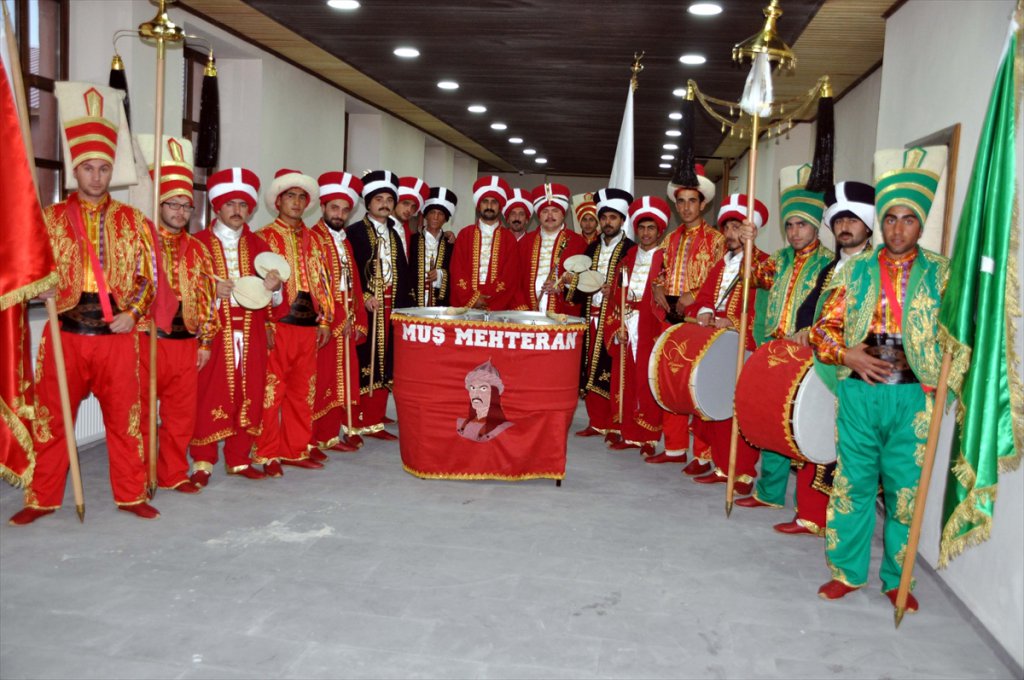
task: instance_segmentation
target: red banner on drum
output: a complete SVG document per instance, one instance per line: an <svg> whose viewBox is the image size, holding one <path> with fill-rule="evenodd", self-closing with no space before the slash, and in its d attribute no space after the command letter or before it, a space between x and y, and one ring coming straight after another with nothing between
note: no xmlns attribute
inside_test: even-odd
<svg viewBox="0 0 1024 680"><path fill-rule="evenodd" d="M584 326L580 324L542 325L420 317L395 313L392 318L394 337L394 393L401 431L400 448L405 469L415 476L437 478L518 480L534 478L563 479L568 432L578 399L578 376Z"/></svg>

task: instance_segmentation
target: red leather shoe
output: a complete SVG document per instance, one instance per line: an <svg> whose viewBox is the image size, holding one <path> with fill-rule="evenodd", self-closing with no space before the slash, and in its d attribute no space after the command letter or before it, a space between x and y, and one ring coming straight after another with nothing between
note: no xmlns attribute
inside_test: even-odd
<svg viewBox="0 0 1024 680"><path fill-rule="evenodd" d="M638 445L629 443L625 440L620 439L610 444L609 443L608 448L612 450L620 451L623 450L638 449L641 447Z"/></svg>
<svg viewBox="0 0 1024 680"><path fill-rule="evenodd" d="M917 600L913 595L914 594L908 592L907 597L905 611L907 613L913 613L917 612L919 608L919 604ZM887 596L895 609L897 605L897 603L898 587L885 592L886 596Z"/></svg>
<svg viewBox="0 0 1024 680"><path fill-rule="evenodd" d="M247 465L236 472L229 473L234 476L240 476L252 480L266 479L267 475L265 472L259 470L251 465Z"/></svg>
<svg viewBox="0 0 1024 680"><path fill-rule="evenodd" d="M777 524L772 527L777 532L790 535L799 535L804 534L815 535L811 530L805 527L794 519L793 521Z"/></svg>
<svg viewBox="0 0 1024 680"><path fill-rule="evenodd" d="M605 444L610 446L614 444L622 441L621 433L613 432L608 432L604 437Z"/></svg>
<svg viewBox="0 0 1024 680"><path fill-rule="evenodd" d="M379 430L379 431L367 434L367 436L384 441L397 441L398 437L385 430Z"/></svg>
<svg viewBox="0 0 1024 680"><path fill-rule="evenodd" d="M720 484L727 483L727 478L719 475L714 471L705 475L692 477L692 482L699 484ZM735 492L735 486L734 488L734 494Z"/></svg>
<svg viewBox="0 0 1024 680"><path fill-rule="evenodd" d="M748 496L752 493L753 489L753 482L734 482L734 496Z"/></svg>
<svg viewBox="0 0 1024 680"><path fill-rule="evenodd" d="M712 467L710 463L703 462L699 459L695 458L682 470L683 473L692 476L696 476L703 475L711 471Z"/></svg>
<svg viewBox="0 0 1024 680"><path fill-rule="evenodd" d="M858 587L850 586L840 581L833 579L819 588L818 593L819 597L826 600L837 600L858 589Z"/></svg>
<svg viewBox="0 0 1024 680"><path fill-rule="evenodd" d="M675 463L679 464L685 462L685 456L670 456L663 452L646 458L644 462L651 464L656 464Z"/></svg>
<svg viewBox="0 0 1024 680"><path fill-rule="evenodd" d="M198 487L202 488L207 486L211 477L210 471L202 470L195 470L190 477L192 484Z"/></svg>
<svg viewBox="0 0 1024 680"><path fill-rule="evenodd" d="M735 505L748 508L771 507L772 506L759 500L752 495L744 498L741 498L735 501Z"/></svg>
<svg viewBox="0 0 1024 680"><path fill-rule="evenodd" d="M582 437L588 437L601 436L602 433L593 427L588 425L587 427L582 430L575 432L575 436Z"/></svg>
<svg viewBox="0 0 1024 680"><path fill-rule="evenodd" d="M345 442L349 445L354 447L357 449L363 446L363 438L359 435L352 435L345 438Z"/></svg>
<svg viewBox="0 0 1024 680"><path fill-rule="evenodd" d="M384 416L381 422L384 424L393 424L397 421L387 416Z"/></svg>
<svg viewBox="0 0 1024 680"><path fill-rule="evenodd" d="M280 461L275 460L264 464L264 468L263 471L266 477L274 478L283 476L283 470Z"/></svg>
<svg viewBox="0 0 1024 680"><path fill-rule="evenodd" d="M150 504L144 502L138 504L118 506L118 510L132 514L142 519L157 519L160 515L158 510Z"/></svg>
<svg viewBox="0 0 1024 680"><path fill-rule="evenodd" d="M280 459L280 464L306 469L321 469L324 467L322 463L312 460L307 458L308 459Z"/></svg>
<svg viewBox="0 0 1024 680"><path fill-rule="evenodd" d="M317 448L313 448L308 451L308 456L309 460L316 462L322 463L328 460L328 456L319 449Z"/></svg>
<svg viewBox="0 0 1024 680"><path fill-rule="evenodd" d="M29 507L25 507L13 515L9 520L9 525L20 526L29 525L41 517L54 513L56 509L49 509Z"/></svg>
<svg viewBox="0 0 1024 680"><path fill-rule="evenodd" d="M338 443L328 449L328 450L334 452L351 453L358 450L359 446L353 444L340 439Z"/></svg>
<svg viewBox="0 0 1024 680"><path fill-rule="evenodd" d="M201 487L191 481L186 481L172 488L174 491L185 494L196 494L201 492Z"/></svg>
<svg viewBox="0 0 1024 680"><path fill-rule="evenodd" d="M656 457L655 446L654 444L647 442L642 444L640 450L641 455L649 462L651 457Z"/></svg>

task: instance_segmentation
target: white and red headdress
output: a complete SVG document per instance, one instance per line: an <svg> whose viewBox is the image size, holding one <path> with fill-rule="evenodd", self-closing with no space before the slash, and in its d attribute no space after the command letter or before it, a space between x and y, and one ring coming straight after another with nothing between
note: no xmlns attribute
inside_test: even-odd
<svg viewBox="0 0 1024 680"><path fill-rule="evenodd" d="M341 171L330 171L319 176L318 181L321 205L340 199L346 201L351 208L355 208L359 201L363 190L363 184L360 179L349 173Z"/></svg>
<svg viewBox="0 0 1024 680"><path fill-rule="evenodd" d="M747 195L733 192L722 204L718 214L717 223L721 229L726 221L733 220L742 221L748 217ZM768 208L759 200L755 199L753 215L750 220L760 229L767 224L769 217Z"/></svg>
<svg viewBox="0 0 1024 680"><path fill-rule="evenodd" d="M219 212L225 203L235 200L243 200L248 204L250 212L255 211L257 205L260 182L257 175L253 171L238 167L226 168L215 173L207 179L207 187L209 199L215 212Z"/></svg>

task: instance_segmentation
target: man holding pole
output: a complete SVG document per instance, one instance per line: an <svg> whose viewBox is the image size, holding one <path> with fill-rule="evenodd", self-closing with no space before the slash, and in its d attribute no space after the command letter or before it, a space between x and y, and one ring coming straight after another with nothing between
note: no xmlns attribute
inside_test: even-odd
<svg viewBox="0 0 1024 680"><path fill-rule="evenodd" d="M583 237L565 228L565 216L569 206L570 196L568 187L554 183L546 183L534 188L532 197L540 228L530 233L518 244L519 268L519 303L528 310L576 315L580 313L579 305L571 301L575 288L576 277L565 271L564 263L567 258L584 252L586 245Z"/></svg>
<svg viewBox="0 0 1024 680"><path fill-rule="evenodd" d="M148 311L155 295L153 246L149 224L141 212L115 200L108 194L114 169L121 109L120 100L113 90L84 83L63 83L57 98L67 153L65 157L78 188L68 199L45 209L44 216L56 262L59 284L39 297L55 298L61 326L60 335L66 360L68 393L72 414L91 391L99 400L104 420L112 490L117 508L148 520L160 515L147 501L147 473L140 424L139 334L134 332L138 320ZM36 448L35 471L25 491L25 507L9 519L14 526L28 524L60 507L70 462L61 417L61 398L53 352L46 329L38 351L36 379L37 419L32 425Z"/></svg>
<svg viewBox="0 0 1024 680"><path fill-rule="evenodd" d="M414 278L414 292L417 306L448 306L451 286L450 269L453 247L446 237L443 227L455 213L458 200L454 192L444 187L432 187L423 208L423 225L420 231L412 235L410 242L410 264Z"/></svg>
<svg viewBox="0 0 1024 680"><path fill-rule="evenodd" d="M884 553L880 570L883 591L895 605L914 505L941 362L941 352L937 339L938 315L948 273L948 260L918 245L945 164L946 152L944 146L878 151L875 156L877 213L885 247L851 260L833 280L819 320L810 331L810 341L820 361L837 366L838 387L837 440L837 468L827 514L826 557L833 578L817 591L822 599L839 599L867 582L879 479L885 496ZM917 611L918 602L908 594L906 610Z"/></svg>
<svg viewBox="0 0 1024 680"><path fill-rule="evenodd" d="M326 172L318 178L322 218L311 230L325 243L333 245L327 256L327 266L334 303L334 318L328 343L317 352L317 376L314 402L311 447L322 451L354 452L363 443L358 435L352 433L352 411L359 406L358 360L355 347L365 342L367 329L366 314L351 247L346 236L345 227L352 209L358 204L363 186L359 179L346 172Z"/></svg>

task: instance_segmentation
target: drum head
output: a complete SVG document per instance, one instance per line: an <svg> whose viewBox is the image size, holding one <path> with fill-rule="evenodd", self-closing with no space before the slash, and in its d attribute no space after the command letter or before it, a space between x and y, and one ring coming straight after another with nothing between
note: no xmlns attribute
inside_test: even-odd
<svg viewBox="0 0 1024 680"><path fill-rule="evenodd" d="M605 283L605 278L598 271L589 269L579 274L577 289L584 293L590 294L599 291Z"/></svg>
<svg viewBox="0 0 1024 680"><path fill-rule="evenodd" d="M726 330L718 335L695 365L690 378L691 389L699 412L708 420L717 421L725 420L733 416L733 401L736 379L736 366L739 337L737 332Z"/></svg>
<svg viewBox="0 0 1024 680"><path fill-rule="evenodd" d="M286 281L290 278L291 272L290 266L284 257L276 253L270 252L264 252L259 254L255 257L254 264L256 272L262 277L266 277L269 271L276 269L282 281Z"/></svg>
<svg viewBox="0 0 1024 680"><path fill-rule="evenodd" d="M471 309L463 311L453 307L433 306L431 307L418 307L396 308L393 313L416 317L438 319L483 319L484 315L483 310L479 310Z"/></svg>
<svg viewBox="0 0 1024 680"><path fill-rule="evenodd" d="M247 276L235 279L232 296L239 305L248 309L259 309L265 307L271 302L272 294L264 285L263 279L257 276Z"/></svg>
<svg viewBox="0 0 1024 680"><path fill-rule="evenodd" d="M583 318L572 316L564 316L564 321L561 317L557 318L551 318L546 312L534 311L496 311L489 314L489 320L505 323L510 323L537 326L557 326L565 324L578 323L583 323Z"/></svg>
<svg viewBox="0 0 1024 680"><path fill-rule="evenodd" d="M793 437L803 456L813 463L822 465L835 462L837 458L835 440L836 398L828 389L812 367L805 375L797 391L792 411L792 421Z"/></svg>
<svg viewBox="0 0 1024 680"><path fill-rule="evenodd" d="M584 254L579 254L568 257L565 261L564 266L565 270L571 273L580 274L590 269L592 262L591 258Z"/></svg>

